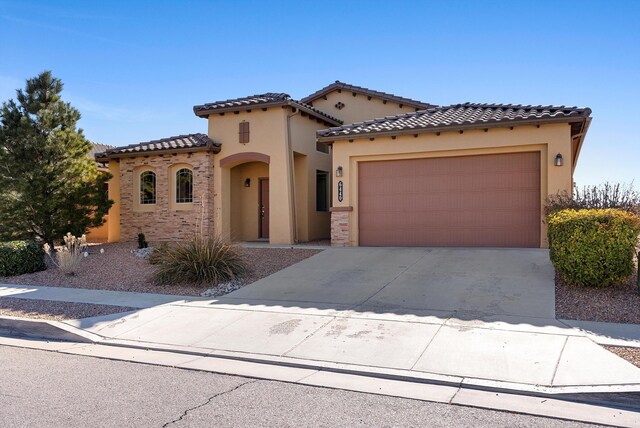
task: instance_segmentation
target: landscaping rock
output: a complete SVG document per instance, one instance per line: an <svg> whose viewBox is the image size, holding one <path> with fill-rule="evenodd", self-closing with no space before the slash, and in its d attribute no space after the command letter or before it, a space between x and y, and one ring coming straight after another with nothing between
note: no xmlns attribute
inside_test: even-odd
<svg viewBox="0 0 640 428"><path fill-rule="evenodd" d="M201 295L199 296L208 298L213 297L219 297L241 288L242 287L247 284L246 280L238 279L234 280L220 284L216 287L210 288L199 294Z"/></svg>
<svg viewBox="0 0 640 428"><path fill-rule="evenodd" d="M138 257L146 259L154 250L154 248L152 247L149 247L145 248L133 250L136 257Z"/></svg>

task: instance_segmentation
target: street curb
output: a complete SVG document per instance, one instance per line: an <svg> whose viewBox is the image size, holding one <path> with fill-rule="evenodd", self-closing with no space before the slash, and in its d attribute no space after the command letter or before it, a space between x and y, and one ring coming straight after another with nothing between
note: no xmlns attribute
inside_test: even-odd
<svg viewBox="0 0 640 428"><path fill-rule="evenodd" d="M284 363L282 357L266 358L254 358L226 352L212 353L133 345L123 341L115 342L104 340L94 343L44 342L26 338L0 338L0 345L26 348L113 360L236 376L358 392L490 409L615 426L633 427L640 426L640 393L579 394L549 393L476 385L460 377L423 373L423 378L400 376L396 370L361 371L344 364L308 365Z"/></svg>
<svg viewBox="0 0 640 428"><path fill-rule="evenodd" d="M102 337L93 334L61 322L50 320L41 320L24 318L7 316L0 316L0 336L7 335L9 336L71 342L84 343L95 343L102 341Z"/></svg>
<svg viewBox="0 0 640 428"><path fill-rule="evenodd" d="M403 382L471 389L500 394L519 394L548 399L564 399L561 397L570 397L570 401L593 405L612 407L640 412L640 384L580 386L549 386L514 383L424 372L408 374L406 370L394 369L386 369L375 367L297 359L289 357L268 356L228 351L201 351L191 348L182 348L175 346L150 346L132 341L104 339L101 345L160 352L168 352L199 357L223 359L249 363L318 371ZM627 397L630 394L638 394L631 402ZM588 399L597 396L596 400Z"/></svg>
<svg viewBox="0 0 640 428"><path fill-rule="evenodd" d="M616 385L580 385L560 386L518 383L427 372L411 372L407 370L310 360L272 355L255 354L243 352L219 350L118 339L110 339L95 333L91 333L63 322L4 316L0 316L0 337L4 335L65 342L86 343L115 347L187 355L195 357L217 358L242 362L309 370L313 370L405 382L458 387L507 394L522 393L543 398L557 397L562 394L578 397L587 394L597 394L601 397L613 394L640 393L640 384L635 383ZM640 411L640 396L637 405L630 407L634 410Z"/></svg>

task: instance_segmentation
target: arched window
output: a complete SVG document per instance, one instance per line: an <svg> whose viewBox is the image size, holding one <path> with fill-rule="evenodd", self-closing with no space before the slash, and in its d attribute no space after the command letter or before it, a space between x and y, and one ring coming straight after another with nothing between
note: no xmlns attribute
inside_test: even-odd
<svg viewBox="0 0 640 428"><path fill-rule="evenodd" d="M156 174L152 171L145 171L140 174L140 204L144 205L156 203Z"/></svg>
<svg viewBox="0 0 640 428"><path fill-rule="evenodd" d="M187 168L182 168L177 171L176 176L176 203L193 203L193 171Z"/></svg>

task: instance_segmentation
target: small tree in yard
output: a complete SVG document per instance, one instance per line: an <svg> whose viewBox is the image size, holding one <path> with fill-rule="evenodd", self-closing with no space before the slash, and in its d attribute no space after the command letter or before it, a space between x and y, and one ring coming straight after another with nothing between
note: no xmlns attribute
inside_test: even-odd
<svg viewBox="0 0 640 428"><path fill-rule="evenodd" d="M60 241L66 233L82 235L90 228L104 224L104 217L112 203L103 192L104 184L112 176L98 172L94 161L87 156L93 145L84 137L82 130L75 128L81 114L68 103L61 101L62 82L46 71L32 79L27 80L25 89L17 91L17 101L11 100L4 102L0 110L0 239L39 238L53 248L54 241Z"/></svg>

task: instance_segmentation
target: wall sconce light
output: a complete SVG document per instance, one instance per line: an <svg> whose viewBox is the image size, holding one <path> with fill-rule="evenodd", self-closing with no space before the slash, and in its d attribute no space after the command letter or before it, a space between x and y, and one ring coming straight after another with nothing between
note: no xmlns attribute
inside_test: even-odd
<svg viewBox="0 0 640 428"><path fill-rule="evenodd" d="M336 170L336 177L342 177L343 175L343 168L342 166L338 166Z"/></svg>
<svg viewBox="0 0 640 428"><path fill-rule="evenodd" d="M555 166L563 166L563 158L562 154L558 153L555 158Z"/></svg>
<svg viewBox="0 0 640 428"><path fill-rule="evenodd" d="M246 178L244 182L244 187L248 187L246 188L250 187L250 180L251 182L250 178Z"/></svg>

